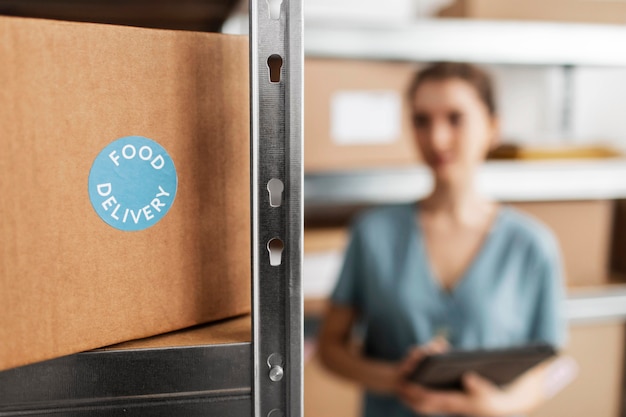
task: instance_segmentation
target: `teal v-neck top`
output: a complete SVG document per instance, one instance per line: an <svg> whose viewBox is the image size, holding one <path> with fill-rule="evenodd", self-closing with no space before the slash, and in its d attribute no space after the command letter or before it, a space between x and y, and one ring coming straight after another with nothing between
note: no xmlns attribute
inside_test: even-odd
<svg viewBox="0 0 626 417"><path fill-rule="evenodd" d="M353 226L352 234L338 282L331 298L335 304L353 307L359 312L361 323L364 327L364 354L369 357L392 361L400 361L411 347L427 343L439 334L444 334L454 349L499 348L543 341L559 346L564 343L566 325L562 314L563 282L560 251L556 240L548 228L537 221L509 206L501 206L479 250L457 285L450 291L443 289L430 269L423 235L417 220L418 204L412 203L373 209L358 217ZM401 417L416 416L394 397L365 393L365 417Z"/></svg>

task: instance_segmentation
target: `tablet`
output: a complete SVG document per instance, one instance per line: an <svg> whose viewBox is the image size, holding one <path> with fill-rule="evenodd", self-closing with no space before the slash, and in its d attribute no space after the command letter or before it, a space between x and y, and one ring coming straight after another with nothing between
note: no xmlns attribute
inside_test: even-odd
<svg viewBox="0 0 626 417"><path fill-rule="evenodd" d="M531 368L556 354L555 348L547 344L534 344L520 347L492 350L454 351L442 354L429 356L422 360L411 375L410 379L419 384L432 389L445 390L462 390L462 377L465 373L474 372L500 386L506 385Z"/></svg>

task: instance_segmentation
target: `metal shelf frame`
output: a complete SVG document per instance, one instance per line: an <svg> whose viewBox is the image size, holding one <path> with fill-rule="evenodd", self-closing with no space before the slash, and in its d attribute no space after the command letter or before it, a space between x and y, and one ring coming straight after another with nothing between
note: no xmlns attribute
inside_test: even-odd
<svg viewBox="0 0 626 417"><path fill-rule="evenodd" d="M252 206L253 336L254 376L253 382L254 416L261 417L301 416L303 412L302 391L303 300L301 283L303 214L302 198L303 178L303 140L302 131L303 109L302 105L304 60L302 42L303 18L301 1L283 1L279 16L274 16L268 0L250 1L250 42L252 146L251 161ZM285 191L271 202L271 181L278 181ZM269 250L279 251L279 260L272 265Z"/></svg>
<svg viewBox="0 0 626 417"><path fill-rule="evenodd" d="M61 415L74 417L127 415L142 416L243 416L270 417L301 416L303 412L302 383L303 302L301 285L303 212L302 205L303 171L302 165L303 21L301 0L281 0L277 15L271 16L269 0L251 0L250 5L251 195L252 279L252 343L123 350L96 350L0 372L0 417ZM283 186L281 202L270 201L268 182L272 179L280 180ZM283 254L279 262L270 258L269 241L280 238ZM282 63L279 80L270 79L270 56Z"/></svg>
<svg viewBox="0 0 626 417"><path fill-rule="evenodd" d="M251 346L248 342L239 344L183 347L176 348L129 350L100 350L73 355L6 371L0 373L0 416L51 416L60 415L73 417L129 415L142 416L251 416L251 393L252 373Z"/></svg>

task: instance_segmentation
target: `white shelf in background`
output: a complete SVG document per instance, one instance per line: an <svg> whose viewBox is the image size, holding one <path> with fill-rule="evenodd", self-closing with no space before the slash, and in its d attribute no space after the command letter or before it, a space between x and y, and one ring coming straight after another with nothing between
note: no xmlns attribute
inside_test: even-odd
<svg viewBox="0 0 626 417"><path fill-rule="evenodd" d="M626 286L622 285L618 286L614 285L603 288L587 289L573 289L568 292L568 298L566 302L566 315L571 322L619 321L626 321Z"/></svg>
<svg viewBox="0 0 626 417"><path fill-rule="evenodd" d="M620 52L626 43L626 25L616 25L515 21L492 21L449 19L424 19L413 23L399 22L392 24L367 25L335 21L308 21L305 27L305 55L309 57L331 57L335 58L416 61L467 61L500 64L626 66L626 54Z"/></svg>
<svg viewBox="0 0 626 417"><path fill-rule="evenodd" d="M477 177L478 187L485 194L499 201L545 201L613 199L626 198L626 159L609 159L605 160L572 160L527 162L529 161L495 161L484 164ZM405 168L375 169L354 171L305 174L304 187L305 209L346 205L364 205L398 203L418 200L428 194L432 187L432 175L423 165Z"/></svg>

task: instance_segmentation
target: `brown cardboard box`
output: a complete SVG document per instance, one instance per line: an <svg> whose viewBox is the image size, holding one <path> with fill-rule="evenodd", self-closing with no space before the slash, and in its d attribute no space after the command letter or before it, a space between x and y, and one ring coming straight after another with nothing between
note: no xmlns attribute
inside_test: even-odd
<svg viewBox="0 0 626 417"><path fill-rule="evenodd" d="M309 417L356 417L361 416L361 399L362 395L358 386L351 381L340 377L334 374L323 366L318 356L314 355L304 366L304 416Z"/></svg>
<svg viewBox="0 0 626 417"><path fill-rule="evenodd" d="M413 142L405 104L405 91L417 66L409 63L360 61L307 58L305 62L305 118L304 127L305 147L304 160L305 170L309 172L331 170L393 166L414 164L419 158ZM344 113L339 113L333 106L333 101L342 93L356 94L361 93L369 94L376 101L376 94L392 95L401 106L401 110L394 113L395 119L388 121L397 128L397 133L389 137L386 143L361 141L357 138L349 144L341 144L333 134L333 114L341 115L342 120L350 120ZM358 123L364 123L365 118L355 106L351 113ZM377 126L386 124L375 120Z"/></svg>
<svg viewBox="0 0 626 417"><path fill-rule="evenodd" d="M342 227L325 227L323 228L305 228L304 233L304 252L307 253L331 251L339 250L340 251L344 251L349 241L349 232L348 228Z"/></svg>
<svg viewBox="0 0 626 417"><path fill-rule="evenodd" d="M577 379L560 393L531 414L532 417L576 417L583 416L606 417L619 417L621 407L624 340L624 326L618 322L607 324L593 324L572 327L570 331L570 342L566 352L578 362L579 372ZM338 377L324 368L315 356L305 367L304 375L305 381L305 416L310 417L323 417L332 416L355 417L360 416L361 398L360 390L354 383Z"/></svg>
<svg viewBox="0 0 626 417"><path fill-rule="evenodd" d="M0 370L245 313L250 310L248 40L244 37L14 18L0 18L0 293ZM131 135L142 135L159 143L170 154L177 171L178 190L170 210L159 222L144 230L125 232L110 226L97 216L88 193L90 169L97 155L114 140Z"/></svg>
<svg viewBox="0 0 626 417"><path fill-rule="evenodd" d="M441 15L447 17L465 17L483 19L537 20L591 23L604 23L619 24L626 23L626 5L623 1L605 0L582 1L578 0L527 0L523 1L515 0L457 0L453 5L442 11Z"/></svg>
<svg viewBox="0 0 626 417"><path fill-rule="evenodd" d="M590 201L532 202L511 204L515 207L537 218L549 227L557 237L560 245L563 257L566 279L568 286L601 285L609 281L611 274L609 267L609 259L611 248L611 234L613 211L613 202L609 200L595 200Z"/></svg>
<svg viewBox="0 0 626 417"><path fill-rule="evenodd" d="M570 341L565 353L573 357L578 362L579 372L577 378L567 387L555 397L551 399L531 415L531 417L575 417L579 416L610 417L620 417L622 405L622 390L624 363L624 324L616 322L572 326L570 330Z"/></svg>
<svg viewBox="0 0 626 417"><path fill-rule="evenodd" d="M250 315L244 315L238 317L207 324L141 339L124 342L103 348L102 350L148 349L172 347L195 346L205 345L228 344L251 342L252 330L252 320Z"/></svg>

